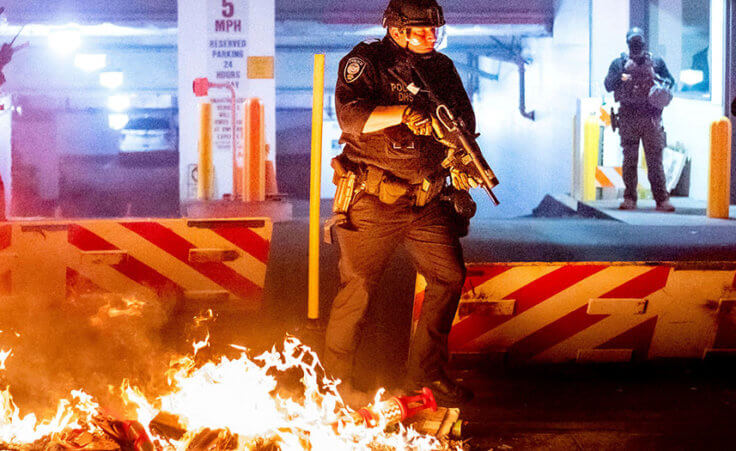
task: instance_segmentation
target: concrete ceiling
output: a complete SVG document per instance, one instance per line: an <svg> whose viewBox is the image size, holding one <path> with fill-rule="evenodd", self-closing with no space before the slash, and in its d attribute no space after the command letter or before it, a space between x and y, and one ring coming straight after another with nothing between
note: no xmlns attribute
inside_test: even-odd
<svg viewBox="0 0 736 451"><path fill-rule="evenodd" d="M109 22L119 24L145 24L169 26L177 22L177 0L0 0L0 5L5 7L4 17L12 24L35 23L92 23ZM527 24L542 25L550 29L554 16L555 0L440 0L449 23L463 24ZM276 0L276 18L280 21L311 21L324 23L361 24L377 24L388 0ZM178 0L183 1L203 1L199 0Z"/></svg>
<svg viewBox="0 0 736 451"><path fill-rule="evenodd" d="M480 24L550 24L554 16L554 0L439 0L449 23ZM291 0L276 0L277 18L281 20L316 20L328 23L365 23L374 24L380 21L381 14L387 3L387 0L313 0L300 2Z"/></svg>
<svg viewBox="0 0 736 451"><path fill-rule="evenodd" d="M5 6L4 17L12 24L39 23L64 23L73 22L86 24L106 22L124 24L144 23L169 25L177 21L177 0L0 0L0 5Z"/></svg>

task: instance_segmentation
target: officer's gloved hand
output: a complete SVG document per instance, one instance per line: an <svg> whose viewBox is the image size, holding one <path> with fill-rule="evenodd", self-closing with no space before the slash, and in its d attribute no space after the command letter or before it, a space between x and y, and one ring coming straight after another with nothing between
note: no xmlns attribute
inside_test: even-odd
<svg viewBox="0 0 736 451"><path fill-rule="evenodd" d="M631 58L627 60L624 66L624 71L628 72L633 70L636 69L637 65L635 61Z"/></svg>
<svg viewBox="0 0 736 451"><path fill-rule="evenodd" d="M476 179L465 172L459 169L455 168L450 168L450 172L451 182L453 187L458 190L468 191L471 188L479 187L480 183Z"/></svg>
<svg viewBox="0 0 736 451"><path fill-rule="evenodd" d="M432 133L432 119L430 115L419 109L416 109L410 106L407 106L402 116L402 121L414 134L424 136L430 136Z"/></svg>

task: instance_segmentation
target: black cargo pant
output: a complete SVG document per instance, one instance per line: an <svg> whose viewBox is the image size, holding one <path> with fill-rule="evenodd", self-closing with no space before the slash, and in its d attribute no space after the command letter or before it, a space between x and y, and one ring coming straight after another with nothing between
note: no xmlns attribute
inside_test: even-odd
<svg viewBox="0 0 736 451"><path fill-rule="evenodd" d="M643 143L647 167L647 172L653 197L657 203L667 200L669 196L667 190L662 158L664 148L666 144L666 135L662 124L661 113L643 112L621 106L619 114L619 122L623 159L622 176L625 186L624 198L636 201L637 197L639 146L639 141Z"/></svg>
<svg viewBox="0 0 736 451"><path fill-rule="evenodd" d="M421 315L411 344L407 366L407 378L411 380L433 379L440 375L448 358L447 339L458 304L466 272L452 208L448 203L435 199L422 208L413 207L410 200L402 198L392 205L384 204L374 196L363 194L351 207L349 213L349 226L336 228L341 253L339 266L341 279L340 289L334 300L326 332L324 363L328 373L345 381L350 379L362 321L372 295L375 291L390 258L399 245L405 246L417 271L426 278L427 284Z"/></svg>

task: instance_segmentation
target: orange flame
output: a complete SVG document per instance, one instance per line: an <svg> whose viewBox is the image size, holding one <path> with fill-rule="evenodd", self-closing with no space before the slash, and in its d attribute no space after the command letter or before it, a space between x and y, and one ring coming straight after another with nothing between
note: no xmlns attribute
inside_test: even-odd
<svg viewBox="0 0 736 451"><path fill-rule="evenodd" d="M237 360L225 357L199 365L195 364L195 354L209 342L209 334L204 341L194 344L194 354L180 358L170 365L168 393L151 400L139 389L124 381L121 386L121 398L136 414L136 420L144 427L158 449L186 449L203 429L222 430L237 438L238 449L249 449L260 443L272 444L283 449L427 449L445 449L446 445L434 437L423 435L400 424L395 432L385 432L385 423L372 428L339 420L353 412L345 405L338 392L338 381L326 377L316 354L294 337L287 337L280 352L274 348L251 359L246 348L231 345L242 352ZM84 429L93 433L101 433L93 419L101 414L100 406L84 391L72 391L72 401L60 400L55 416L49 420L38 421L33 413L21 417L8 388L0 393L0 441L15 445L26 444L73 429ZM148 425L162 411L175 416L187 432L179 440L159 436ZM300 376L297 390L282 388L277 375L295 371ZM376 392L375 403L380 402L383 391ZM6 359L11 351L1 351Z"/></svg>

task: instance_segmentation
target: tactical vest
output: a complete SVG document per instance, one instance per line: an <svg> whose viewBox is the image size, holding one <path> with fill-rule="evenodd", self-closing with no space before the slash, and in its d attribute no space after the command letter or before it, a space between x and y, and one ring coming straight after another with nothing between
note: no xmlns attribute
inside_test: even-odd
<svg viewBox="0 0 736 451"><path fill-rule="evenodd" d="M377 167L410 184L421 184L424 179L440 175L446 172L440 165L445 156L446 148L430 136L416 136L403 123L379 131L358 136L343 133L340 144L346 144L343 153L353 162ZM378 100L386 105L403 104L411 104L415 96L406 90L390 73L389 69L393 70L406 79L412 80L411 66L402 60L401 49L393 44L386 38L382 41L363 42L348 55L368 60L376 73L374 88L378 94ZM416 62L417 69L422 71L439 97L446 101L456 95L456 91L463 90L462 86L445 86L453 66L449 59L443 56L437 55L432 60L424 59ZM421 67L425 61L429 68Z"/></svg>
<svg viewBox="0 0 736 451"><path fill-rule="evenodd" d="M622 104L636 106L643 106L648 104L650 91L655 83L655 75L654 68L651 56L644 58L640 65L626 54L622 54L622 59L624 62L624 69L623 73L629 75L630 79L621 83L620 87L615 94L615 99Z"/></svg>

